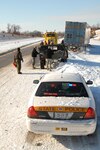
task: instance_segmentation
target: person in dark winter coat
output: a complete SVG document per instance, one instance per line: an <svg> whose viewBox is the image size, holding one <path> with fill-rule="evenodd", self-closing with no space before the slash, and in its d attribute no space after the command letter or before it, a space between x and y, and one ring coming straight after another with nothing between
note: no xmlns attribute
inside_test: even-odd
<svg viewBox="0 0 100 150"><path fill-rule="evenodd" d="M43 40L40 44L40 46L43 46L44 44Z"/></svg>
<svg viewBox="0 0 100 150"><path fill-rule="evenodd" d="M18 48L16 54L14 56L14 61L16 62L17 66L17 72L18 74L22 74L21 69L21 60L23 63L23 59L22 54L20 50L20 48Z"/></svg>
<svg viewBox="0 0 100 150"><path fill-rule="evenodd" d="M44 69L45 63L46 63L45 56L43 53L40 53L40 68L43 69Z"/></svg>
<svg viewBox="0 0 100 150"><path fill-rule="evenodd" d="M35 64L36 58L39 53L37 52L36 47L34 47L32 53L33 62L32 63L33 68L35 69Z"/></svg>
<svg viewBox="0 0 100 150"><path fill-rule="evenodd" d="M47 52L46 59L47 69L50 69L51 70L52 59L53 51L49 48L48 47Z"/></svg>

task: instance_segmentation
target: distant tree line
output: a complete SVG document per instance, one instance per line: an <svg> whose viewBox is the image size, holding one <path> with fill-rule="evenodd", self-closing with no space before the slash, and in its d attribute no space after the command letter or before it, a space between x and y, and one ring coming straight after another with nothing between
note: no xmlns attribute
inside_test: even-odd
<svg viewBox="0 0 100 150"><path fill-rule="evenodd" d="M21 26L19 25L13 24L9 24L8 22L7 27L7 33L13 34L12 35L12 37L15 33L17 35L21 35L35 37L43 37L43 32L35 30L33 31L29 31L21 32ZM90 26L91 30L91 37L93 37L96 33L94 32L98 29L100 29L100 23L98 23L95 25ZM61 38L64 37L64 32L57 32L59 38L60 36ZM5 33L5 31L1 31L4 33Z"/></svg>
<svg viewBox="0 0 100 150"><path fill-rule="evenodd" d="M43 37L43 32L35 30L33 31L27 31L21 32L20 29L21 31L21 26L19 25L13 24L9 24L8 22L7 27L7 33L9 33L13 35L15 35L13 34L22 35L34 37ZM64 37L64 32L58 32L58 36L60 37ZM3 32L5 32L4 30Z"/></svg>
<svg viewBox="0 0 100 150"><path fill-rule="evenodd" d="M43 35L43 33L39 31L35 30L36 31L30 31L32 32L27 31L23 32L24 35L34 37L42 37Z"/></svg>
<svg viewBox="0 0 100 150"><path fill-rule="evenodd" d="M7 33L18 34L20 34L20 30L22 28L18 25L12 24L14 25L8 24L7 25Z"/></svg>

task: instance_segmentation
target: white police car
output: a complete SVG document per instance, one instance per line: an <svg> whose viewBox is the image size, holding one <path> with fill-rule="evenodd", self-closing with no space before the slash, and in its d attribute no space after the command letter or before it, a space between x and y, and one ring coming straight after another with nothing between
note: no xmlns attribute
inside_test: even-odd
<svg viewBox="0 0 100 150"><path fill-rule="evenodd" d="M56 71L45 75L39 82L29 102L27 113L27 127L29 131L36 133L48 133L56 135L86 135L94 133L96 128L97 122L97 117L96 113L95 102L92 94L90 88L86 85L88 84L92 84L92 81L87 81L86 83L84 79L80 74L76 73L64 73ZM36 83L36 80L33 82Z"/></svg>

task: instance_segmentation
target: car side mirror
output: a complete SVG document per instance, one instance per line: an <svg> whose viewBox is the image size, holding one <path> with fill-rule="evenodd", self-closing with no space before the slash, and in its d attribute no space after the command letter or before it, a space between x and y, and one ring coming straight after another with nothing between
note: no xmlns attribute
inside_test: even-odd
<svg viewBox="0 0 100 150"><path fill-rule="evenodd" d="M39 80L33 80L34 85L35 84L38 84L39 82Z"/></svg>
<svg viewBox="0 0 100 150"><path fill-rule="evenodd" d="M93 83L93 81L89 80L85 83L88 85L94 84Z"/></svg>

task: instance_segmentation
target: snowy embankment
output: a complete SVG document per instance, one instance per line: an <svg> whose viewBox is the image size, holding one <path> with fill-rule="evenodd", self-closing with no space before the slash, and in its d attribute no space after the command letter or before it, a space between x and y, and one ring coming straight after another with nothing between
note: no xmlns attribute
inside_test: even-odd
<svg viewBox="0 0 100 150"><path fill-rule="evenodd" d="M31 44L33 44L43 41L43 38L30 38L26 39L20 39L12 40L4 41L0 41L0 55L6 53L15 49L19 47L21 47Z"/></svg>

